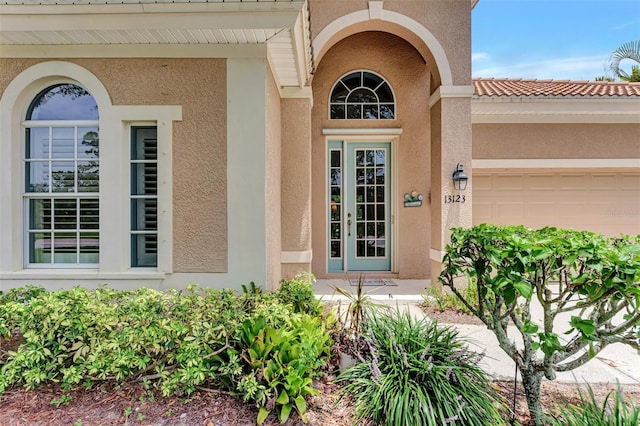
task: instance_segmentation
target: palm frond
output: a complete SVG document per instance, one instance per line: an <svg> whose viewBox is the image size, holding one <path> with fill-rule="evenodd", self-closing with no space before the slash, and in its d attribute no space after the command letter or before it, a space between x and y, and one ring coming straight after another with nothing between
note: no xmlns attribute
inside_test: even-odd
<svg viewBox="0 0 640 426"><path fill-rule="evenodd" d="M630 75L620 67L621 61L628 59L636 62L640 64L640 40L634 40L626 43L622 45L611 54L610 59L610 71L624 81L629 81Z"/></svg>

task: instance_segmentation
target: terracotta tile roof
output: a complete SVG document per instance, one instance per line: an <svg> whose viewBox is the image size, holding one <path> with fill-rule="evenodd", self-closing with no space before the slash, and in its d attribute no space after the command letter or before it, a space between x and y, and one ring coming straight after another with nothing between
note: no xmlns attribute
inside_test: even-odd
<svg viewBox="0 0 640 426"><path fill-rule="evenodd" d="M640 83L589 81L551 80L523 79L491 78L473 78L474 96L507 97L628 97L640 96Z"/></svg>

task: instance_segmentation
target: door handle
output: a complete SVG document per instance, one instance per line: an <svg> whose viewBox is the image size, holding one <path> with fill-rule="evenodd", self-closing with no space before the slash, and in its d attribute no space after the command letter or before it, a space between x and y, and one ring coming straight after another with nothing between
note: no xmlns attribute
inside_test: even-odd
<svg viewBox="0 0 640 426"><path fill-rule="evenodd" d="M351 213L348 213L347 217L350 218L347 221L347 230L348 234L346 234L350 237L351 236L351 232L350 230L352 222L351 217Z"/></svg>

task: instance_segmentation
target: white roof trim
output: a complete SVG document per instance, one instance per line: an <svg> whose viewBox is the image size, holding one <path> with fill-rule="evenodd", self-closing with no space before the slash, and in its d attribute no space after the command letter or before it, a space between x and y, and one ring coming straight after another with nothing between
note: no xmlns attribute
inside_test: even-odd
<svg viewBox="0 0 640 426"><path fill-rule="evenodd" d="M588 97L577 99L539 99L511 98L486 100L475 98L471 100L472 123L476 124L483 123L621 123L640 124L640 98L614 98Z"/></svg>
<svg viewBox="0 0 640 426"><path fill-rule="evenodd" d="M157 3L93 4L46 4L0 5L0 57L114 57L120 54L124 57L179 57L177 50L184 50L183 57L263 57L265 49L279 87L303 87L311 77L312 65L311 44L308 23L308 5L306 0L262 1L213 1L208 3L168 2L157 0Z"/></svg>
<svg viewBox="0 0 640 426"><path fill-rule="evenodd" d="M441 80L443 85L452 85L453 79L450 65L443 47L438 40L428 29L418 22L409 17L394 11L383 9L380 12L375 9L381 5L371 1L368 6L373 9L372 13L369 8L352 12L348 14L341 16L328 24L317 34L313 40L313 50L315 63L318 63L322 57L333 44L329 44L334 35L346 28L358 23L368 21L372 19L378 19L397 24L409 30L422 40L432 53L438 68Z"/></svg>
<svg viewBox="0 0 640 426"><path fill-rule="evenodd" d="M457 86L451 85L447 86L443 85L437 88L431 95L429 99L429 107L431 108L439 101L443 98L472 98L474 91L474 87L470 85L468 86Z"/></svg>
<svg viewBox="0 0 640 426"><path fill-rule="evenodd" d="M321 131L323 135L343 135L347 136L352 135L399 135L403 133L403 128L325 128Z"/></svg>
<svg viewBox="0 0 640 426"><path fill-rule="evenodd" d="M474 171L478 169L502 169L506 170L519 169L543 169L547 168L552 169L587 168L589 169L600 168L640 168L640 159L621 159L617 158L605 159L592 158L594 159L473 159L472 164Z"/></svg>

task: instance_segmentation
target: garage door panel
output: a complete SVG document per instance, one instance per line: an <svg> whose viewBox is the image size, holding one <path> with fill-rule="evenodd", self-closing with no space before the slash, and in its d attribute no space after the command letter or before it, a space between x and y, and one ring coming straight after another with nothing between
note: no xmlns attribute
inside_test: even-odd
<svg viewBox="0 0 640 426"><path fill-rule="evenodd" d="M616 186L622 190L635 192L637 196L639 191L640 185L640 175L634 175L622 174L619 178Z"/></svg>
<svg viewBox="0 0 640 426"><path fill-rule="evenodd" d="M473 213L474 219L477 217L481 224L485 222L492 217L492 213L493 205L492 203L481 203L483 202L478 203L474 202L473 207Z"/></svg>
<svg viewBox="0 0 640 426"><path fill-rule="evenodd" d="M586 212L590 209L587 203L574 203L560 202L558 206L557 216L567 218L567 217L574 218L581 220L584 216Z"/></svg>
<svg viewBox="0 0 640 426"><path fill-rule="evenodd" d="M516 190L521 191L523 188L524 177L516 175L498 175L494 177L493 182L494 187L497 186L501 188L506 191L507 190Z"/></svg>
<svg viewBox="0 0 640 426"><path fill-rule="evenodd" d="M524 172L473 172L473 223L520 224L534 228L553 226L564 228L583 229L614 235L640 233L640 172L620 171L569 172L548 170L538 172L531 170Z"/></svg>
<svg viewBox="0 0 640 426"><path fill-rule="evenodd" d="M549 211L553 211L556 205L555 203L549 203L531 202L527 204L527 216L532 217L537 217L548 214Z"/></svg>
<svg viewBox="0 0 640 426"><path fill-rule="evenodd" d="M573 175L559 174L559 180L557 180L558 189L563 190L582 190L585 186L585 180L587 180L587 176L583 174Z"/></svg>
<svg viewBox="0 0 640 426"><path fill-rule="evenodd" d="M497 209L496 213L500 216L505 217L509 217L522 218L524 209L522 203L496 203Z"/></svg>
<svg viewBox="0 0 640 426"><path fill-rule="evenodd" d="M603 175L595 174L591 176L590 189L594 191L611 191L611 189L617 187L617 182L616 175L611 174Z"/></svg>
<svg viewBox="0 0 640 426"><path fill-rule="evenodd" d="M529 190L554 190L556 182L555 183L555 178L553 174L547 174L545 175L536 175L530 176L530 181L528 187Z"/></svg>

